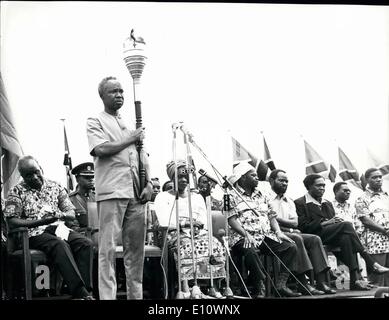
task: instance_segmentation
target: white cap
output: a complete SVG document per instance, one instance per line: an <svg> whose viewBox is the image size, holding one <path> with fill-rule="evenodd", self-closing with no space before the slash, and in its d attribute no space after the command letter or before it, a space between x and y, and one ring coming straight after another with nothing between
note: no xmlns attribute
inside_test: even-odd
<svg viewBox="0 0 389 320"><path fill-rule="evenodd" d="M241 162L233 168L233 173L234 177L236 180L237 181L244 175L248 172L252 170L256 171L255 170L255 168L246 161L243 161Z"/></svg>
<svg viewBox="0 0 389 320"><path fill-rule="evenodd" d="M237 181L238 180L235 175L230 175L227 179L233 186Z"/></svg>

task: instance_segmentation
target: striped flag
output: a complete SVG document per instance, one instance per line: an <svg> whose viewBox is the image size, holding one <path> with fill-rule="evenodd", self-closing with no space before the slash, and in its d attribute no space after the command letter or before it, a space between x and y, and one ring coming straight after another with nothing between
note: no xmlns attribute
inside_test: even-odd
<svg viewBox="0 0 389 320"><path fill-rule="evenodd" d="M378 168L381 172L383 176L386 176L388 173L389 175L389 164L386 164L383 162L374 154L369 150L368 149L369 162L372 163L373 167L374 167Z"/></svg>
<svg viewBox="0 0 389 320"><path fill-rule="evenodd" d="M264 156L264 160L262 160L258 163L257 170L257 174L260 181L268 181L268 178L271 172L271 171L275 169L275 166L270 154L269 149L266 142L265 137L263 136Z"/></svg>
<svg viewBox="0 0 389 320"><path fill-rule="evenodd" d="M322 158L313 148L308 142L304 140L305 151L306 161L306 174L314 174L312 173L322 174L323 172L327 172L328 168L327 165Z"/></svg>
<svg viewBox="0 0 389 320"><path fill-rule="evenodd" d="M256 167L258 161L256 157L254 156L235 139L236 138L231 137L232 141L233 151L233 167L234 167L240 162L244 161L248 161L248 163L254 167Z"/></svg>
<svg viewBox="0 0 389 320"><path fill-rule="evenodd" d="M315 173L321 175L325 178L327 178L331 180L331 182L335 182L336 172L336 170L331 164L329 169L328 165L318 153L308 142L304 140L305 151L306 161L306 173L307 175Z"/></svg>
<svg viewBox="0 0 389 320"><path fill-rule="evenodd" d="M343 181L347 181L351 183L355 186L362 189L362 187L359 174L355 167L350 160L346 155L343 150L339 147L338 146L339 164L339 175L342 179Z"/></svg>
<svg viewBox="0 0 389 320"><path fill-rule="evenodd" d="M0 106L1 124L0 128L1 136L0 142L1 150L1 176L3 184L3 188L2 191L5 199L10 189L17 184L20 178L20 175L17 169L17 165L19 158L23 155L23 151L17 135L10 106L6 95L5 88L2 77L0 72Z"/></svg>
<svg viewBox="0 0 389 320"><path fill-rule="evenodd" d="M63 165L65 166L66 170L66 174L67 188L68 192L69 192L73 191L74 187L73 177L71 173L72 168L73 170L72 163L67 136L66 132L65 123L65 119L60 119L63 121L64 131L64 143L65 151Z"/></svg>
<svg viewBox="0 0 389 320"><path fill-rule="evenodd" d="M264 152L264 160L267 165L271 171L275 169L276 169L274 162L272 159L264 136L263 135Z"/></svg>
<svg viewBox="0 0 389 320"><path fill-rule="evenodd" d="M328 179L332 182L334 183L336 179L337 172L334 166L333 167L331 163L330 165L330 169L328 175Z"/></svg>

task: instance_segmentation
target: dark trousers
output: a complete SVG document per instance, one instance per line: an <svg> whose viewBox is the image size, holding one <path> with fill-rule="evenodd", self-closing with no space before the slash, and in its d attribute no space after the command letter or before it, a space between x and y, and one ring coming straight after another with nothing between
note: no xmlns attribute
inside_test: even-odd
<svg viewBox="0 0 389 320"><path fill-rule="evenodd" d="M54 264L59 271L69 289L70 293L74 296L82 296L85 289L90 292L92 289L92 270L93 248L92 241L76 232L71 231L67 241L62 240L55 235L55 228L49 227L40 235L31 237L29 240L30 248L43 251Z"/></svg>
<svg viewBox="0 0 389 320"><path fill-rule="evenodd" d="M238 266L244 257L244 263L245 267L249 274L248 283L254 287L254 294L258 293L260 289L260 282L266 278L262 270L263 267L256 249L252 247L250 248L243 248L244 240L242 239L236 243L231 249L233 258L238 261Z"/></svg>
<svg viewBox="0 0 389 320"><path fill-rule="evenodd" d="M365 260L366 264L367 270L370 271L375 261L372 258L366 251L362 244L351 223L349 222L341 222L325 226L319 231L318 235L321 237L323 244L327 245L336 246L340 247L341 251L340 254L335 255L349 268L350 272L354 272L359 270L358 260L357 257L357 253L360 253L362 258Z"/></svg>
<svg viewBox="0 0 389 320"><path fill-rule="evenodd" d="M287 241L279 242L275 241L267 237L265 237L259 248L261 254L264 254L272 256L275 254L279 257L282 262L281 264L280 273L289 273L289 271L293 272L297 272L297 262L296 258L297 252L297 245Z"/></svg>
<svg viewBox="0 0 389 320"><path fill-rule="evenodd" d="M323 247L322 242L319 236L311 234L301 233L291 233L285 232L286 235L296 242L297 250L297 274L302 274L308 271L313 270L315 274L321 273L330 269L328 261L327 255Z"/></svg>
<svg viewBox="0 0 389 320"><path fill-rule="evenodd" d="M1 295L1 299L5 299L7 291L6 283L5 278L6 280L7 265L7 248L6 243L1 240L1 260L0 258L1 264L1 291L2 289Z"/></svg>

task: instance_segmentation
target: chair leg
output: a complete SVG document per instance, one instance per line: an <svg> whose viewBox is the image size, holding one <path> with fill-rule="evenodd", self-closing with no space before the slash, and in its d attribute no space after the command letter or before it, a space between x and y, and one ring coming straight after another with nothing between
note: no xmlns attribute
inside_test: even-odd
<svg viewBox="0 0 389 320"><path fill-rule="evenodd" d="M164 273L164 278L163 283L164 287L163 298L169 298L169 286L170 276L168 270L169 270L168 251L167 244L164 249L163 247L163 254L161 258L163 259L162 261L162 265L164 269L163 271ZM166 292L167 290L167 294L166 296Z"/></svg>
<svg viewBox="0 0 389 320"><path fill-rule="evenodd" d="M31 267L31 261L24 261L27 259L22 259L24 260L23 263L22 268L24 275L24 299L27 300L32 300L32 286Z"/></svg>
<svg viewBox="0 0 389 320"><path fill-rule="evenodd" d="M269 258L271 258L266 255L264 255L264 263L266 274L266 296L269 297L270 297L272 293L272 289L271 274L271 270Z"/></svg>

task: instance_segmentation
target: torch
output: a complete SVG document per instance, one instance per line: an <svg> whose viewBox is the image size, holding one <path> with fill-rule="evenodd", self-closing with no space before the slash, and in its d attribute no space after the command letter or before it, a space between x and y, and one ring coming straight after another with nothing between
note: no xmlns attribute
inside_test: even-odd
<svg viewBox="0 0 389 320"><path fill-rule="evenodd" d="M134 37L134 28L131 31L130 37L126 38L125 42L123 44L124 61L128 70L130 73L133 80L133 84L134 100L135 107L136 127L137 129L143 126L142 123L141 100L140 99L140 80L145 65L145 61L147 58L144 54L144 50L145 42L142 37ZM137 149L139 158L139 167L140 189L141 193L144 187L145 187L146 173L142 159L143 143L142 141L138 141L137 145Z"/></svg>

